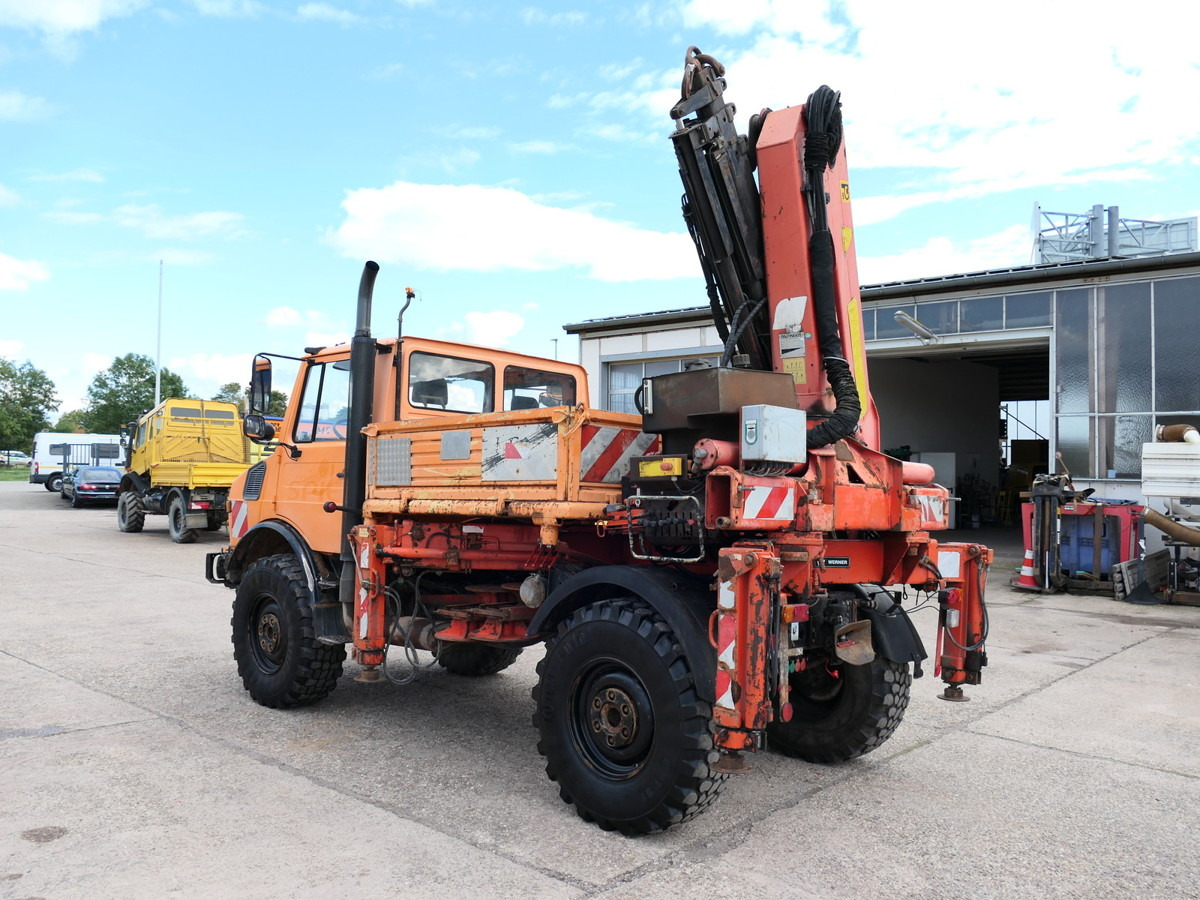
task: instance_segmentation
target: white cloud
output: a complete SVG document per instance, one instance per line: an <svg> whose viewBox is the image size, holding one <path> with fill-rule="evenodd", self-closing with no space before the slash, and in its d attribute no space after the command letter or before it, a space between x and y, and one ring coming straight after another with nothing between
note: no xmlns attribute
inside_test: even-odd
<svg viewBox="0 0 1200 900"><path fill-rule="evenodd" d="M484 312L479 311L467 312L463 317L466 328L466 339L468 343L494 347L506 347L513 337L524 327L525 321L520 314L504 310Z"/></svg>
<svg viewBox="0 0 1200 900"><path fill-rule="evenodd" d="M270 328L291 327L302 322L303 318L300 312L288 306L281 306L269 310L264 319L265 324Z"/></svg>
<svg viewBox="0 0 1200 900"><path fill-rule="evenodd" d="M256 0L191 0L191 4L200 14L223 18L253 18L267 11L268 7Z"/></svg>
<svg viewBox="0 0 1200 900"><path fill-rule="evenodd" d="M930 238L922 246L897 254L885 256L858 255L858 268L860 283L873 284L1026 265L1030 263L1032 240L1028 225L1014 225L998 233L974 240L961 242L942 236Z"/></svg>
<svg viewBox="0 0 1200 900"><path fill-rule="evenodd" d="M44 263L34 260L22 260L0 253L0 290L27 290L33 282L47 281L50 276L49 271Z"/></svg>
<svg viewBox="0 0 1200 900"><path fill-rule="evenodd" d="M296 343L306 346L330 346L349 341L349 335L341 325L322 312L313 310L300 311L288 306L281 306L270 309L262 321L269 329L304 329L303 339L297 338Z"/></svg>
<svg viewBox="0 0 1200 900"><path fill-rule="evenodd" d="M164 366L182 377L188 388L204 397L211 397L223 385L231 382L242 383L247 381L251 367L252 354L224 354L195 353L184 356L169 357Z"/></svg>
<svg viewBox="0 0 1200 900"><path fill-rule="evenodd" d="M302 21L311 21L332 22L343 27L348 27L365 22L365 18L349 11L339 8L327 3L315 2L303 4L297 8L296 16Z"/></svg>
<svg viewBox="0 0 1200 900"><path fill-rule="evenodd" d="M548 13L538 8L526 7L520 11L521 20L527 25L545 25L555 27L577 27L587 24L589 20L588 13L581 11L567 11Z"/></svg>
<svg viewBox="0 0 1200 900"><path fill-rule="evenodd" d="M17 205L20 201L19 195L0 184L0 207Z"/></svg>
<svg viewBox="0 0 1200 900"><path fill-rule="evenodd" d="M63 34L96 29L104 20L129 15L149 5L149 0L0 0L0 26L30 27L39 29L49 34Z"/></svg>
<svg viewBox="0 0 1200 900"><path fill-rule="evenodd" d="M872 222L928 202L1068 183L1122 183L1130 177L1156 177L1157 167L1193 159L1200 141L1200 120L1179 113L1179 98L1200 93L1200 67L1195 66L1192 36L1200 22L1200 6L1173 0L1156 9L1156 16L1128 16L1113 1L1095 4L1082 16L1076 3L1014 0L1001 18L987 8L935 0L923 4L919 15L905 5L853 0L818 8L785 0L747 0L734 6L720 0L689 0L682 6L685 22L735 38L736 52L709 45L729 71L728 98L739 106L742 130L750 110L801 104L822 80L842 92L851 174L876 167L905 172L908 183L871 210ZM624 96L630 107L661 117L666 101L659 92L633 90Z"/></svg>
<svg viewBox="0 0 1200 900"><path fill-rule="evenodd" d="M602 218L586 210L552 207L510 188L475 185L435 185L398 182L384 188L349 191L343 205L347 219L326 238L347 257L375 259L443 271L458 270L489 272L510 270L541 271L580 268L590 277L604 282L695 277L698 273L694 248L687 235L657 232Z"/></svg>
<svg viewBox="0 0 1200 900"><path fill-rule="evenodd" d="M30 96L17 91L0 91L0 121L29 121L43 118L49 115L51 110L50 104L42 98Z"/></svg>
<svg viewBox="0 0 1200 900"><path fill-rule="evenodd" d="M62 224L83 225L109 223L139 231L147 238L163 240L190 240L208 237L231 239L243 236L244 230L240 227L244 217L240 214L226 211L214 211L177 215L165 214L157 204L138 205L128 204L117 208L110 214L63 211L48 212L45 217Z"/></svg>
<svg viewBox="0 0 1200 900"><path fill-rule="evenodd" d="M0 357L14 361L19 357L23 350L24 346L23 342L13 339L0 339Z"/></svg>

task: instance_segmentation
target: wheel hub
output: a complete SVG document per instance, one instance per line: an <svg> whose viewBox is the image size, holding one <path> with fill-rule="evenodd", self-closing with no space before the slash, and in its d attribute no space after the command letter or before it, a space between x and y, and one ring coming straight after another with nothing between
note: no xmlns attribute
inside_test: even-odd
<svg viewBox="0 0 1200 900"><path fill-rule="evenodd" d="M263 613L259 620L257 630L257 637L259 646L265 654L272 657L277 655L282 641L282 629L278 618L273 612Z"/></svg>
<svg viewBox="0 0 1200 900"><path fill-rule="evenodd" d="M613 687L608 687L596 694L591 701L588 720L590 729L611 748L620 749L627 747L635 740L638 730L638 715L635 703L623 690Z"/></svg>

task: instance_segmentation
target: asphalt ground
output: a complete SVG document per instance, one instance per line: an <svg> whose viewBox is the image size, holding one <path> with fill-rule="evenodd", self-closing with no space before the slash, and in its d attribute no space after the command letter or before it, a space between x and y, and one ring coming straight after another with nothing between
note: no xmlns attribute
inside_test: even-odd
<svg viewBox="0 0 1200 900"><path fill-rule="evenodd" d="M1012 568L998 565L992 576L990 664L967 704L944 703L932 675L915 682L907 717L889 743L863 759L821 767L767 753L752 757L753 771L730 780L717 804L696 820L659 836L627 839L578 819L544 775L531 719L537 647L495 678L461 679L438 668L420 670L411 685L356 683L353 663L328 700L300 711L272 711L252 703L236 675L228 630L232 592L203 580L203 556L225 543L223 533L202 534L196 545L175 545L167 535L165 517L149 517L141 535L120 534L112 507L74 510L38 485L0 484L0 898L322 898L355 894L546 898L747 898L1196 898L1200 892L1200 608L1126 605L1103 597L1022 594L1005 587ZM933 648L934 612L914 614L928 648Z"/></svg>

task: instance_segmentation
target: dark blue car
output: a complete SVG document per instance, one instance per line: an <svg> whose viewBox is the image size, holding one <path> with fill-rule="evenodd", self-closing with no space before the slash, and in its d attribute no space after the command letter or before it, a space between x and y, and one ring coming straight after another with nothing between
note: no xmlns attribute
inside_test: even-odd
<svg viewBox="0 0 1200 900"><path fill-rule="evenodd" d="M70 499L73 508L78 508L86 503L99 502L116 502L118 489L122 476L121 471L115 468L83 466L70 470L63 476L60 496L64 499Z"/></svg>

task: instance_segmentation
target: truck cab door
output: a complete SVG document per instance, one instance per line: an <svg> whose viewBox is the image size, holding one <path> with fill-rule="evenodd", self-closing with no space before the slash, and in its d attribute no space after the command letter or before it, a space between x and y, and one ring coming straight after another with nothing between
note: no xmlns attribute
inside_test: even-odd
<svg viewBox="0 0 1200 900"><path fill-rule="evenodd" d="M313 551L338 554L341 546L341 513L326 513L322 506L330 500L341 505L349 404L350 370L348 358L307 362L299 398L293 398L294 411L282 425L286 432L278 435L282 447L273 458L279 470L275 494L276 514L297 528Z"/></svg>

